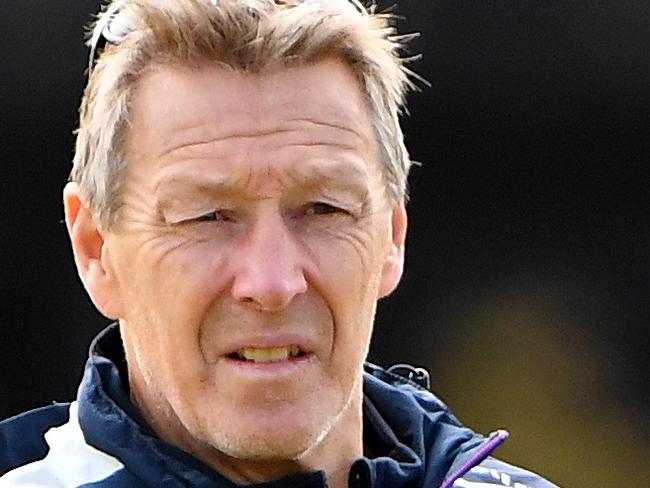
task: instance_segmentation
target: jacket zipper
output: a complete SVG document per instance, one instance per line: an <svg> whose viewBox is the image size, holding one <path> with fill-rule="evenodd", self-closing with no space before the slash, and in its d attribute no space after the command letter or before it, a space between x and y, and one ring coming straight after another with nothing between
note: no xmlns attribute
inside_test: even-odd
<svg viewBox="0 0 650 488"><path fill-rule="evenodd" d="M488 438L478 450L449 477L444 481L440 488L451 488L455 482L473 468L482 462L486 458L498 447L508 439L509 433L505 430L498 430L490 434Z"/></svg>

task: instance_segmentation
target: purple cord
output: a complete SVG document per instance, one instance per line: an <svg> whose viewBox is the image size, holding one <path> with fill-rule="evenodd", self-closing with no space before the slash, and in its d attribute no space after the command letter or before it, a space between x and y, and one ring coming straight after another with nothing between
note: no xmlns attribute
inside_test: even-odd
<svg viewBox="0 0 650 488"><path fill-rule="evenodd" d="M455 481L462 477L464 475L471 469L484 460L487 456L508 439L509 433L505 430L498 430L490 435L489 440L456 471L439 487L442 488L451 488Z"/></svg>

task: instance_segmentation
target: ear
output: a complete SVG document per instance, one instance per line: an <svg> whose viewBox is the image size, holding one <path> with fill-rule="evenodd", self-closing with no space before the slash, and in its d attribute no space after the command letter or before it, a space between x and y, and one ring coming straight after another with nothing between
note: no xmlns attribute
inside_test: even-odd
<svg viewBox="0 0 650 488"><path fill-rule="evenodd" d="M75 262L79 276L87 292L97 309L104 315L110 318L117 318L121 317L122 307L118 284L112 272L107 254L105 237L94 214L81 201L79 188L77 183L71 182L66 185L63 191L65 220L72 247Z"/></svg>
<svg viewBox="0 0 650 488"><path fill-rule="evenodd" d="M378 298L382 298L390 294L397 286L402 276L404 260L404 254L407 224L407 216L405 206L402 203L393 209L391 217L391 241L390 248L385 261L380 279L380 284L378 292Z"/></svg>

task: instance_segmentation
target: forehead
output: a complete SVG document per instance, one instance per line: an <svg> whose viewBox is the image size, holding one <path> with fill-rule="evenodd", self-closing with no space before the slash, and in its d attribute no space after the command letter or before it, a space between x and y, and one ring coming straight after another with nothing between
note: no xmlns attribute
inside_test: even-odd
<svg viewBox="0 0 650 488"><path fill-rule="evenodd" d="M335 58L328 58L311 64L303 64L261 73L243 73L223 66L207 66L197 69L166 66L155 66L145 72L135 88L131 103L130 127L152 135L161 131L182 131L203 123L227 125L231 133L262 132L266 129L273 130L276 121L313 119L366 136L371 128L368 106L362 93L361 87L350 67L344 62Z"/></svg>
<svg viewBox="0 0 650 488"><path fill-rule="evenodd" d="M145 73L134 90L127 140L128 159L137 166L146 166L150 174L182 169L184 164L196 173L198 167L227 172L234 168L265 163L270 167L274 161L288 161L308 168L320 164L341 173L341 165L333 165L334 161L353 166L363 160L363 167L376 158L376 143L368 106L356 76L348 65L334 57L311 64L304 64L257 74L243 73L219 66L205 66L199 69L157 66ZM294 166L292 172L304 172Z"/></svg>

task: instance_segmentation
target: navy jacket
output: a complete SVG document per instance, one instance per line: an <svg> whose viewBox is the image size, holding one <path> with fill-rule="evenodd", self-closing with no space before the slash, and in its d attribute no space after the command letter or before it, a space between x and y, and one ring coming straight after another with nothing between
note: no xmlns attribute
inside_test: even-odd
<svg viewBox="0 0 650 488"><path fill-rule="evenodd" d="M93 342L76 401L69 404L56 404L28 412L0 423L0 487L96 487L106 488L129 487L198 487L233 488L237 486L192 456L159 439L130 402L125 381L125 361L118 328L112 325L99 334ZM507 432L498 431L485 438L462 426L442 402L411 379L368 364L364 376L364 444L367 454L352 465L349 478L350 488L497 488L503 486L517 488L551 488L555 486L532 473L491 458L490 453L507 438ZM309 487L327 487L327 481L323 472L289 475L281 480L247 486L260 488Z"/></svg>

